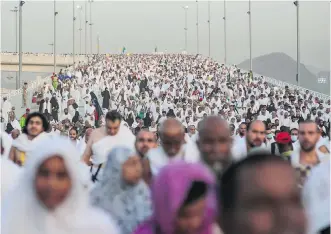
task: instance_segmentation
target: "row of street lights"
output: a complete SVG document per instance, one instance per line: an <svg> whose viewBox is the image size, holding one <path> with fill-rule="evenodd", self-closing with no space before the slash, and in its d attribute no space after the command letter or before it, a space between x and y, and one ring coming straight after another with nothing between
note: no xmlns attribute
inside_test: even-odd
<svg viewBox="0 0 331 234"><path fill-rule="evenodd" d="M20 89L20 84L22 69L22 35L22 8L25 3L24 1L19 1L19 6L9 11L16 13L15 14L15 53L18 53L19 57L19 69L18 76L16 73L16 89ZM88 55L87 48L87 26L90 25L90 56L93 52L92 46L93 42L92 34L93 36L92 29L93 24L92 21L92 4L93 0L86 0L85 3L85 55ZM75 48L75 23L76 19L75 14L76 7L79 11L79 37L80 35L79 44L79 54L82 55L82 13L83 7L79 5L75 7L75 1L73 0L73 36L72 40L73 46L73 64L75 64L75 59L76 55ZM53 66L53 70L55 74L57 68L56 60L56 56L57 52L56 48L57 42L57 38L56 34L57 30L56 21L56 16L59 14L56 10L56 0L53 0L53 42L47 45L52 46L52 52L54 57ZM88 22L87 18L87 3L89 3L90 11L90 18ZM99 52L99 44L100 38L98 33L98 54ZM17 30L17 26L19 26L19 30Z"/></svg>
<svg viewBox="0 0 331 234"><path fill-rule="evenodd" d="M296 7L297 41L297 72L296 77L297 83L299 86L300 68L300 35L299 28L300 30L299 23L299 1L295 1L294 4ZM251 8L251 0L249 0L248 4L248 12L247 12L249 19L249 53L250 67L250 71L254 70L253 69L252 58L252 31ZM226 25L226 0L223 0L223 6L224 36L224 64L228 63L227 62L227 37L226 32L227 34ZM199 5L198 0L196 0L196 23L197 43L196 48L197 54L199 54ZM211 36L210 17L210 1L208 1L208 21L207 19L208 27L208 55L211 56L211 44L210 40ZM187 22L187 17L188 5L181 8L183 8L185 12L185 25L184 29L185 35L185 52L187 52L187 35L188 31Z"/></svg>
<svg viewBox="0 0 331 234"><path fill-rule="evenodd" d="M25 2L23 1L19 1L19 6L10 11L15 13L15 31L16 39L15 50L17 54L17 13L19 13L19 73L16 77L16 88L18 89L20 84L20 80L22 69L22 7ZM85 0L85 53L87 56L87 26L90 25L90 55L92 55L93 34L92 29L93 24L92 21L92 4L93 0ZM296 74L297 83L299 86L300 70L300 61L299 18L299 1L295 1L294 4L296 6L297 36L297 76ZM253 68L252 59L252 31L251 8L251 0L249 0L248 12L247 13L249 17L249 46L250 68L251 72ZM56 10L56 0L54 0L54 34L53 43L49 44L53 47L54 65L54 72L56 72L56 17L58 13ZM227 39L226 32L227 34L226 25L226 0L223 0L224 4L223 8L224 34L224 63L227 64ZM211 36L210 7L210 1L208 1L208 55L211 56L211 44L210 40ZM75 13L75 1L73 0L73 62L75 65L75 19L76 21ZM188 29L187 22L187 14L189 7L185 6L181 8L183 8L185 13L185 25L184 29L185 35L185 52L187 52ZM196 15L197 37L197 53L199 53L199 9L198 0L196 0ZM81 21L82 15L82 6L78 5L76 8L80 11L79 16L80 25L79 29L80 35L80 56L82 53L81 49L82 45L82 25ZM90 18L88 22L87 18L87 3L89 3L90 13ZM100 38L98 33L97 38L97 49L99 54L99 46Z"/></svg>

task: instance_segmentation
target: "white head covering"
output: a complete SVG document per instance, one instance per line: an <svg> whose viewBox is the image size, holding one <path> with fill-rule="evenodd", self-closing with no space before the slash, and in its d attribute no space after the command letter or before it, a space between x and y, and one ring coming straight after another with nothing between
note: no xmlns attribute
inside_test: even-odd
<svg viewBox="0 0 331 234"><path fill-rule="evenodd" d="M3 200L2 219L2 234L43 234L47 233L66 234L84 234L97 233L108 234L118 233L116 227L108 215L108 217L101 211L91 207L88 202L88 193L84 188L80 179L79 166L74 159L74 155L78 154L74 146L65 138L59 137L49 137L41 141L33 151L33 156L26 161L25 169L17 185L10 194ZM60 155L63 159L70 176L72 186L70 191L64 201L57 207L51 211L43 206L37 197L34 183L38 169L42 164L46 160L54 155Z"/></svg>

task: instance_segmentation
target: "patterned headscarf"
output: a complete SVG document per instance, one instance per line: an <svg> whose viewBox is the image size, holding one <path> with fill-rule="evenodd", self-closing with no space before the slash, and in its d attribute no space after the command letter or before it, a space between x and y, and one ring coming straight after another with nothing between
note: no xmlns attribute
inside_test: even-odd
<svg viewBox="0 0 331 234"><path fill-rule="evenodd" d="M151 216L152 212L152 208L150 190L142 179L136 185L129 185L124 182L122 178L122 165L131 157L135 155L133 151L127 148L120 147L112 150L108 156L108 159L100 183L97 184L91 195L92 204L104 210L112 216L117 222L122 234L130 234L138 224Z"/></svg>

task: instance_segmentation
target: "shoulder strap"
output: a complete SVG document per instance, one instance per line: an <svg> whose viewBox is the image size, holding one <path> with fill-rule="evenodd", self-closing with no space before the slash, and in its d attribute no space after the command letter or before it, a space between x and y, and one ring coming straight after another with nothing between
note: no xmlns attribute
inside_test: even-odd
<svg viewBox="0 0 331 234"><path fill-rule="evenodd" d="M94 175L92 174L92 178L91 178L93 183L96 183L94 182L98 181L97 177L101 168L103 164L99 164L98 168L95 174ZM92 164L90 172L91 171L92 172L92 168L93 166Z"/></svg>

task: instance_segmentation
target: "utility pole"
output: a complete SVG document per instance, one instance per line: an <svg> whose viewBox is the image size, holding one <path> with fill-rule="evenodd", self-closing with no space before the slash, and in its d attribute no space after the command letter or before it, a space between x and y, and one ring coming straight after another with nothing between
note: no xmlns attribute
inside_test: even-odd
<svg viewBox="0 0 331 234"><path fill-rule="evenodd" d="M227 42L226 27L226 0L222 0L224 1L224 18L223 16L224 24L224 64L228 63L227 62Z"/></svg>
<svg viewBox="0 0 331 234"><path fill-rule="evenodd" d="M18 19L17 21L18 17L18 7L14 7L14 9L9 11L16 13L15 14L15 53L19 52L18 51L18 44L17 39L18 39L17 35L18 37L17 29L18 21L17 23Z"/></svg>
<svg viewBox="0 0 331 234"><path fill-rule="evenodd" d="M54 0L53 5L54 3L54 20L53 24L54 22L53 31L54 29L53 35L54 39L53 37L53 54L54 58L53 58L54 60L53 65L54 69L53 67L53 72L56 73L56 16L58 13L56 10L56 0Z"/></svg>
<svg viewBox="0 0 331 234"><path fill-rule="evenodd" d="M186 6L184 7L185 13L185 29L184 27L185 33L185 51L187 54L187 37L188 39L187 35L188 31L187 20L187 14L188 6Z"/></svg>
<svg viewBox="0 0 331 234"><path fill-rule="evenodd" d="M296 16L297 32L297 71L296 78L297 84L299 87L300 83L300 34L299 15L299 1L295 1L294 4L296 7Z"/></svg>
<svg viewBox="0 0 331 234"><path fill-rule="evenodd" d="M199 11L198 0L196 0L196 21L197 33L196 37L197 35L197 54L199 54Z"/></svg>
<svg viewBox="0 0 331 234"><path fill-rule="evenodd" d="M211 24L210 19L210 1L208 1L208 55L210 58L211 54L211 27L210 22Z"/></svg>
<svg viewBox="0 0 331 234"><path fill-rule="evenodd" d="M87 50L87 27L88 23L87 16L87 8L88 10L87 5L87 0L85 2L85 55L86 57L88 53Z"/></svg>
<svg viewBox="0 0 331 234"><path fill-rule="evenodd" d="M80 48L79 55L82 55L82 6L77 6L77 8L79 11L79 26L80 24L79 31L80 35L78 36L80 37L79 40L80 40L79 47Z"/></svg>
<svg viewBox="0 0 331 234"><path fill-rule="evenodd" d="M22 49L22 24L23 20L22 19L22 8L25 2L24 1L20 1L19 4L19 71L18 80L16 80L16 88L19 89L20 87L21 78L22 68L22 52L23 54Z"/></svg>
<svg viewBox="0 0 331 234"><path fill-rule="evenodd" d="M253 67L252 62L252 29L251 14L251 0L249 0L249 11L247 12L249 16L249 49L250 65L250 70L252 73L253 68L252 65Z"/></svg>
<svg viewBox="0 0 331 234"><path fill-rule="evenodd" d="M90 27L90 52L91 58L93 53L92 45L93 41L93 37L91 36L93 36L92 29L93 24L92 21L92 4L93 0L89 0L90 6L90 25L89 23Z"/></svg>
<svg viewBox="0 0 331 234"><path fill-rule="evenodd" d="M72 5L73 3L73 39L72 37L73 42L72 40L73 46L73 67L75 67L75 19L76 21L75 12L75 1L73 0Z"/></svg>

